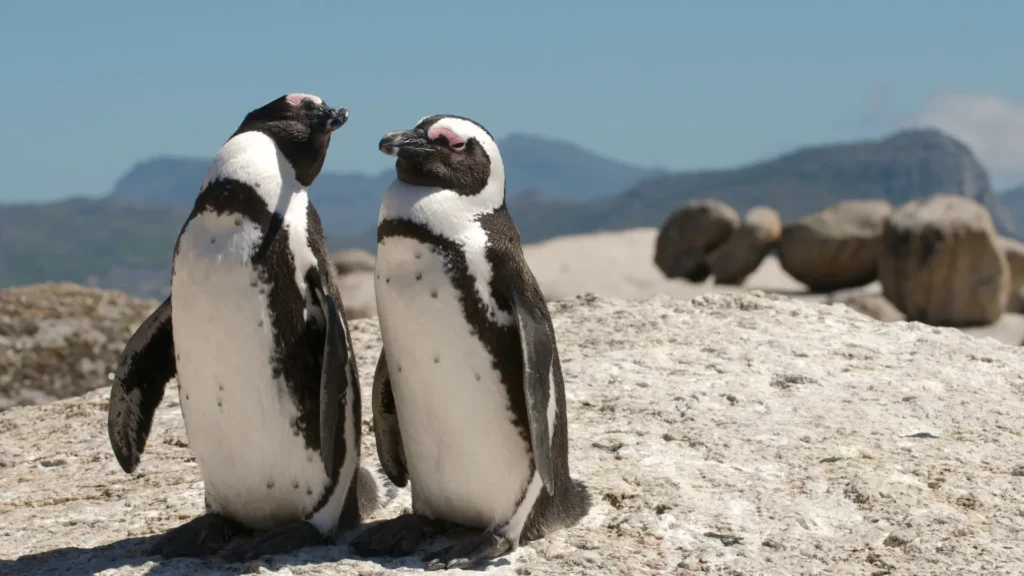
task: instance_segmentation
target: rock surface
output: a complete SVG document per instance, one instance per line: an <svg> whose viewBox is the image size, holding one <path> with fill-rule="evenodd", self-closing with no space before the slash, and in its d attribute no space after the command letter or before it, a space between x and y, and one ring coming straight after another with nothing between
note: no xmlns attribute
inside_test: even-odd
<svg viewBox="0 0 1024 576"><path fill-rule="evenodd" d="M871 199L840 202L824 210L801 219L786 226L779 241L779 258L785 270L795 278L810 287L811 291L822 292L865 285L877 278L877 266L881 251L881 244L884 222L892 211L892 205L886 200Z"/></svg>
<svg viewBox="0 0 1024 576"><path fill-rule="evenodd" d="M722 244L707 256L707 264L717 284L740 285L752 273L756 270L764 258L775 246L781 237L782 224L778 211L766 206L756 206L747 212L740 227Z"/></svg>
<svg viewBox="0 0 1024 576"><path fill-rule="evenodd" d="M54 399L75 396L109 383L108 375L114 371L126 341L159 303L154 300L137 299L121 292L89 288L73 284L55 283L0 290L0 410L13 405L37 404Z"/></svg>
<svg viewBox="0 0 1024 576"><path fill-rule="evenodd" d="M885 223L882 256L879 261L879 276L885 296L911 319L934 325L980 325L996 321L1005 310L1009 296L1010 272L1007 260L989 212L977 202L963 197L950 195L937 195L908 202L895 211Z"/></svg>
<svg viewBox="0 0 1024 576"><path fill-rule="evenodd" d="M967 336L959 330L912 323L880 323L841 305L826 306L753 292L702 295L687 303L662 297L633 303L584 297L551 305L566 378L573 473L588 483L595 505L579 525L525 545L487 569L491 574L731 574L735 575L1018 574L1024 571L1024 445L1020 440L1020 415L1024 410L1023 349ZM0 414L0 574L211 575L250 573L305 575L414 573L424 566L417 557L378 562L350 557L343 545L311 548L242 565L199 559L164 560L140 555L149 538L202 512L202 488L172 387L165 396L137 475L124 475L113 458L105 433L107 389L43 406L13 408ZM352 322L364 394L364 430L369 418L369 383L380 341L374 321ZM389 505L377 518L393 516L409 503L408 490L388 486ZM362 454L376 468L372 436L366 431Z"/></svg>
<svg viewBox="0 0 1024 576"><path fill-rule="evenodd" d="M712 199L702 199L686 203L670 215L663 224L657 239L654 259L656 264L668 278L683 278L693 281L703 281L711 273L704 258L707 254L726 241L740 225L740 218L735 210L723 202Z"/></svg>

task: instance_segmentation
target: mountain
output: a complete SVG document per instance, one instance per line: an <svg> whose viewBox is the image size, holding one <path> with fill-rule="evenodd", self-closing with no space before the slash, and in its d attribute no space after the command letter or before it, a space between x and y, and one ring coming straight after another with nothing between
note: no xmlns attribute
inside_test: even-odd
<svg viewBox="0 0 1024 576"><path fill-rule="evenodd" d="M662 170L641 168L593 153L575 144L559 140L519 134L513 134L499 141L507 174L507 189L510 197L524 190L542 190L556 198L572 200L590 200L613 195L644 179L664 174ZM376 175L322 173L310 189L311 196L331 237L363 230L375 222L383 195L394 176L394 170L390 168ZM135 164L115 185L110 198L143 206L171 206L183 204L192 205L210 160L175 157L158 157Z"/></svg>
<svg viewBox="0 0 1024 576"><path fill-rule="evenodd" d="M42 205L0 205L0 287L54 280L69 281L125 290L140 296L160 297L165 294L174 240L192 205L211 160L166 156L140 161L115 183L111 194L105 198L77 199ZM571 142L516 134L499 141L509 175L508 188L511 197L521 190L541 189L558 198L591 200L615 194L644 179L665 173L659 170L640 168L593 153ZM328 242L332 249L352 243L352 237L373 228L384 192L393 178L393 168L375 175L322 173L311 188L311 196L325 225Z"/></svg>
<svg viewBox="0 0 1024 576"><path fill-rule="evenodd" d="M993 193L987 174L968 148L953 138L936 130L907 130L879 140L808 147L768 160L735 169L676 173L644 169L599 156L567 142L513 134L500 142L508 173L508 205L525 241L533 242L560 235L643 226L659 226L673 209L692 198L711 197L721 199L742 212L759 203L777 208L785 221L791 221L846 198L886 198L895 204L942 191L972 197L988 207L1002 233L1014 236L1024 224L1010 214L1024 214L1024 191L1000 197ZM161 157L134 165L106 198L69 200L45 205L0 205L0 286L60 280L121 289L140 296L165 296L174 240L191 207L209 160ZM375 223L381 198L392 177L391 169L376 175L323 173L310 191L325 226L330 250L355 246L375 250ZM1013 212L1003 205L1003 199L1015 207Z"/></svg>
<svg viewBox="0 0 1024 576"><path fill-rule="evenodd" d="M162 294L169 278L170 259L175 239L190 208L186 206L166 207L144 207L114 199L87 199L78 198L45 205L7 205L0 208L0 287L47 281L69 281L125 290L137 294L156 296Z"/></svg>
<svg viewBox="0 0 1024 576"><path fill-rule="evenodd" d="M1024 183L1004 191L998 195L1001 202L1005 207L1009 219L1015 223L1018 231L1024 231Z"/></svg>
<svg viewBox="0 0 1024 576"><path fill-rule="evenodd" d="M896 206L910 199L937 193L959 194L975 199L989 209L1001 233L1016 237L1019 227L992 188L985 170L967 147L947 134L930 128L903 131L879 140L809 147L766 161L736 169L667 174L638 183L619 195L586 203L576 203L538 195L510 200L509 209L518 220L525 241L533 242L564 234L647 226L660 226L671 211L688 200L706 197L721 199L741 212L759 204L766 204L777 209L786 223L845 199L858 198L886 198Z"/></svg>

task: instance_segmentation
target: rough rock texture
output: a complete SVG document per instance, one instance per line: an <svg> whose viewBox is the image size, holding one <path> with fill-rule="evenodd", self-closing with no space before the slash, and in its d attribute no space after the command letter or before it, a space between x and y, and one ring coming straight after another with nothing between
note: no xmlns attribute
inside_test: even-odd
<svg viewBox="0 0 1024 576"><path fill-rule="evenodd" d="M998 319L1007 306L1010 286L1010 270L990 215L984 207L973 200L951 195L937 195L906 203L893 213L885 224L882 256L879 262L879 276L885 296L911 319L934 325L974 325L991 323Z"/></svg>
<svg viewBox="0 0 1024 576"><path fill-rule="evenodd" d="M779 259L787 272L817 293L865 285L877 278L877 265L881 250L881 241L884 223L892 211L892 205L886 200L871 199L841 202L826 209L787 225L783 231L779 245Z"/></svg>
<svg viewBox="0 0 1024 576"><path fill-rule="evenodd" d="M35 404L54 399L78 395L101 386L109 385L108 376L114 371L126 341L159 303L154 300L137 299L120 292L89 288L73 284L55 283L0 290L0 410L13 405Z"/></svg>
<svg viewBox="0 0 1024 576"><path fill-rule="evenodd" d="M669 216L664 223L657 238L654 259L656 264L668 278L684 278L692 281L701 282L711 273L704 258L707 254L726 241L740 225L740 218L735 210L723 202L711 198L688 202Z"/></svg>
<svg viewBox="0 0 1024 576"><path fill-rule="evenodd" d="M1007 311L1020 313L1024 312L1024 243L1014 239L1000 236L999 243L1006 257L1010 273L1010 294L1007 305Z"/></svg>
<svg viewBox="0 0 1024 576"><path fill-rule="evenodd" d="M780 238L782 230L782 224L779 214L775 209L765 206L756 206L747 212L741 225L726 241L707 256L707 263L716 283L734 285L740 285L756 269L767 254L773 249Z"/></svg>
<svg viewBox="0 0 1024 576"><path fill-rule="evenodd" d="M921 323L880 323L841 305L825 306L752 292L702 295L688 302L662 298L632 303L585 297L551 305L565 369L573 472L588 483L596 504L577 526L521 547L488 570L495 574L658 574L807 575L1018 574L1024 571L1024 446L1020 434L1020 414L1024 412L1024 350ZM105 436L107 390L43 406L13 408L0 415L0 574L88 573L172 575L262 573L309 575L410 573L423 568L418 556L381 562L350 557L343 546L317 547L240 566L199 559L166 561L139 555L150 537L202 512L202 489L181 420L175 388L165 398L137 475L127 476L118 468ZM380 342L375 323L352 322L361 375L369 383ZM408 490L389 488L393 498L379 517L392 516L409 503ZM376 466L371 436L367 432L362 453ZM369 419L369 385L364 387L364 423Z"/></svg>
<svg viewBox="0 0 1024 576"><path fill-rule="evenodd" d="M356 272L372 272L375 267L375 256L366 250L358 249L346 249L329 255L328 259L334 267L337 273L342 276Z"/></svg>

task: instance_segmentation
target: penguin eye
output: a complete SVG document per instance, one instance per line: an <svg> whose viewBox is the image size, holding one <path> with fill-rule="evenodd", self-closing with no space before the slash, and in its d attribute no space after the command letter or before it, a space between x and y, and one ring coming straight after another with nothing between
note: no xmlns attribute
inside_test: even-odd
<svg viewBox="0 0 1024 576"><path fill-rule="evenodd" d="M466 142L464 141L457 141L451 145L451 148L455 150L460 151L464 150L466 146Z"/></svg>

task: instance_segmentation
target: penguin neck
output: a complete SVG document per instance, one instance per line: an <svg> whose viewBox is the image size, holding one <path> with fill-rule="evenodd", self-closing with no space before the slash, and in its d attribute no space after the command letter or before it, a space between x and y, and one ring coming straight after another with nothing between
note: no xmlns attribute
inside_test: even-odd
<svg viewBox="0 0 1024 576"><path fill-rule="evenodd" d="M472 195L463 195L447 188L410 185L396 178L389 186L380 209L378 223L388 219L404 219L420 225L445 238L456 240L479 229L479 220L481 216L492 213L504 205L504 182L489 182L479 193Z"/></svg>
<svg viewBox="0 0 1024 576"><path fill-rule="evenodd" d="M294 168L272 139L264 133L256 131L248 131L236 135L230 139L220 148L203 181L202 189L215 180L234 180L252 187L273 213L284 216L293 200L306 198L307 188L297 181Z"/></svg>

